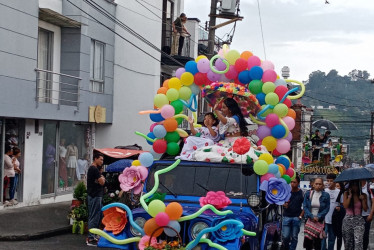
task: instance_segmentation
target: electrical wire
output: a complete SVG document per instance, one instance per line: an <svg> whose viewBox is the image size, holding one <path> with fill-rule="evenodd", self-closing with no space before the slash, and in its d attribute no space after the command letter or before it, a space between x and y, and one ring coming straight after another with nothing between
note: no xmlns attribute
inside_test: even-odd
<svg viewBox="0 0 374 250"><path fill-rule="evenodd" d="M259 17L261 30L262 40L264 53L265 61L267 57L266 56L265 42L264 37L263 27L262 23L262 19L261 15L260 8L259 0L257 0L258 8Z"/></svg>

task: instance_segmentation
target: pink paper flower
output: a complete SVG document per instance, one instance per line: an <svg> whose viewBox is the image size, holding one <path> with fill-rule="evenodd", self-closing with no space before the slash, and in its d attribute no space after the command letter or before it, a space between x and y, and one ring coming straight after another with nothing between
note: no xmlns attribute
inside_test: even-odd
<svg viewBox="0 0 374 250"><path fill-rule="evenodd" d="M209 204L214 206L214 207L218 209L222 209L226 207L232 203L230 199L226 196L224 192L220 191L215 192L211 191L209 191L206 195L205 197L201 197L199 200L201 208L202 207L205 205Z"/></svg>
<svg viewBox="0 0 374 250"><path fill-rule="evenodd" d="M130 166L132 167L125 168L122 174L118 177L120 184L120 186L123 191L126 191L133 190L135 195L140 193L142 189L142 185L143 181L147 178L148 174L148 169L142 166Z"/></svg>
<svg viewBox="0 0 374 250"><path fill-rule="evenodd" d="M146 235L144 235L139 242L138 246L139 248L139 250L143 250L147 247L149 247L148 243L149 243L150 236ZM157 244L157 242L156 237L153 237L151 241L151 246Z"/></svg>

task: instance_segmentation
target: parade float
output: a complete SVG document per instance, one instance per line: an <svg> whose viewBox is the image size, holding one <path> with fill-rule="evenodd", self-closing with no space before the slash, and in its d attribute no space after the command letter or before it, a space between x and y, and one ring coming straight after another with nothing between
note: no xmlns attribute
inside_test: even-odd
<svg viewBox="0 0 374 250"><path fill-rule="evenodd" d="M195 61L188 61L184 68L177 69L175 76L165 81L154 97L154 108L138 112L142 115L149 115L152 122L149 132L135 132L151 145L151 150L140 154L138 159L133 161L130 167L126 167L118 177L121 189L134 195L142 194L140 198L141 208L131 209L124 203L113 203L103 207L104 216L103 220L104 230L92 229L90 231L101 236L98 246L125 249L193 249L250 249L266 249L269 245L276 243L280 228L277 206L282 205L289 199L291 190L289 184L296 176L293 164L285 154L290 151L292 136L291 132L295 125L296 113L291 108L291 100L300 98L305 90L304 85L298 81L280 79L274 69L273 63L259 58L248 51L240 53L225 46L218 54L209 60L204 56L197 57ZM200 92L211 106L220 105L225 98L233 98L239 104L242 114L248 117L259 126L256 132L259 140L256 144L244 137L237 138L230 147L222 148L220 144L206 145L196 151L190 161L173 160L181 151L180 142L189 135L186 131L177 126L185 119L189 119L185 113L187 109L194 118L194 127L200 127L197 123L197 99ZM291 89L287 89L287 82L292 82L300 86ZM166 155L168 160L156 160ZM220 157L210 157L213 152ZM161 199L159 193L167 193Z"/></svg>

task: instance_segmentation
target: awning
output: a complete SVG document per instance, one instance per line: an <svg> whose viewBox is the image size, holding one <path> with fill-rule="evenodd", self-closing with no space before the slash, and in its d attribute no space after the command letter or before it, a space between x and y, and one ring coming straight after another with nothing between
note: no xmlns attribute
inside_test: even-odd
<svg viewBox="0 0 374 250"><path fill-rule="evenodd" d="M129 158L136 159L138 155L144 152L148 152L147 151L137 150L124 149L108 148L104 148L100 149L94 149L94 151L97 151L103 154L104 154L104 164L107 165L112 163L120 159L124 159Z"/></svg>
<svg viewBox="0 0 374 250"><path fill-rule="evenodd" d="M50 9L46 8L40 8L39 11L39 19L58 26L62 27L75 28L79 28L81 27L81 23L68 17L61 14Z"/></svg>

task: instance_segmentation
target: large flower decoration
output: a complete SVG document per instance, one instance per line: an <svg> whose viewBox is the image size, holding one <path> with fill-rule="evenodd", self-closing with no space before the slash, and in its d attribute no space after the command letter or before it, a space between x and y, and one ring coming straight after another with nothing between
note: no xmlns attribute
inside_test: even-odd
<svg viewBox="0 0 374 250"><path fill-rule="evenodd" d="M234 152L240 155L242 155L246 153L250 150L251 144L249 140L245 137L241 137L243 138L238 138L234 143L233 148Z"/></svg>
<svg viewBox="0 0 374 250"><path fill-rule="evenodd" d="M146 235L144 235L141 239L138 246L139 248L139 250L143 250L148 247L149 247L149 244L150 236ZM153 237L151 240L151 246L153 246L157 244L157 241L156 237Z"/></svg>
<svg viewBox="0 0 374 250"><path fill-rule="evenodd" d="M218 230L212 232L212 234L218 241L223 242L236 239L241 237L243 235L242 228L237 224L227 224ZM228 219L234 219L239 220L233 215L228 215L223 218L216 219L213 223L213 225L217 225L222 222L223 222Z"/></svg>
<svg viewBox="0 0 374 250"><path fill-rule="evenodd" d="M102 222L105 226L105 230L108 231L112 231L113 234L116 235L122 232L122 231L125 227L127 222L127 217L126 212L121 209L117 207L111 207L103 212L104 216Z"/></svg>
<svg viewBox="0 0 374 250"><path fill-rule="evenodd" d="M143 181L147 178L148 174L148 169L142 166L130 166L132 167L125 168L123 172L118 178L119 178L120 186L123 191L126 191L133 190L135 195L140 193L142 189L142 185Z"/></svg>
<svg viewBox="0 0 374 250"><path fill-rule="evenodd" d="M273 204L282 205L291 198L291 188L283 178L270 178L269 180L265 180L261 183L260 190L262 190L266 192L266 197L265 197L268 203Z"/></svg>
<svg viewBox="0 0 374 250"><path fill-rule="evenodd" d="M205 197L201 197L199 200L201 208L202 207L205 205L209 204L214 206L214 207L218 209L222 209L226 207L232 203L230 199L227 197L223 191L216 191L218 192L209 191L206 195Z"/></svg>

